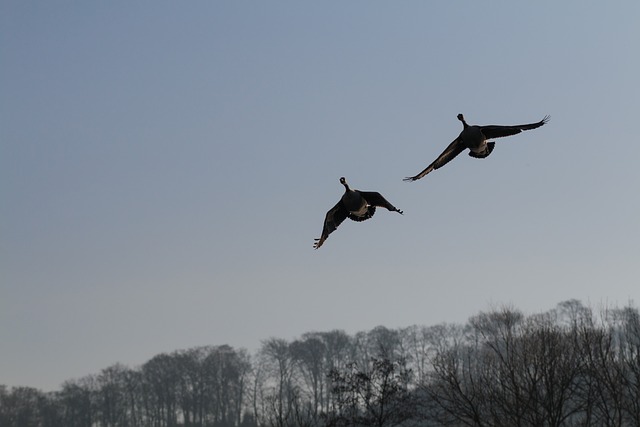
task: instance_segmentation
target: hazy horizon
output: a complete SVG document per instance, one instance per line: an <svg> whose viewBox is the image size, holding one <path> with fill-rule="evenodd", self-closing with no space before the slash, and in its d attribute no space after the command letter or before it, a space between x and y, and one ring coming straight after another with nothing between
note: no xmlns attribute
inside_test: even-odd
<svg viewBox="0 0 640 427"><path fill-rule="evenodd" d="M521 313L524 318L533 319L538 315L555 313L557 317L556 322L562 325L562 319L566 320L571 309L581 308L587 311L594 321L602 320L604 325L607 321L612 322L615 316L608 318L607 313L614 311L622 311L628 308L638 311L638 307L632 302L622 305L591 305L574 299L570 300L560 301L552 307L533 313L522 312L519 308L508 304L490 304L483 310L469 314L468 318L461 322L444 322L427 325L421 324L403 325L393 328L389 328L384 325L375 325L370 328L356 331L349 331L342 328L337 328L330 330L323 330L303 331L295 336L285 337L277 336L263 337L254 347L239 346L229 346L238 353L246 349L253 364L259 364L261 350L274 340L278 341L283 340L290 344L296 341L303 342L314 334L330 334L337 331L343 332L349 337L354 340L351 345L357 346L357 341L365 336L376 335L378 328L383 328L391 332L398 332L398 336L402 336L406 333L411 334L414 327L427 329L434 328L439 331L441 326L456 326L469 327L471 319L488 314L506 312ZM66 382L83 384L83 379L90 377L98 377L111 368L118 366L133 370L143 370L144 366L155 358L161 355L171 355L186 352L200 348L218 348L230 345L226 343L204 343L182 348L167 349L151 356L142 362L131 364L119 360L102 367L94 372L89 372L83 375L65 379L60 385L61 386L41 391L48 392L60 391ZM32 387L28 384L16 384L11 387ZM378 353L371 356L377 358L381 357ZM0 387L8 385L0 383ZM450 328L442 328L446 330Z"/></svg>

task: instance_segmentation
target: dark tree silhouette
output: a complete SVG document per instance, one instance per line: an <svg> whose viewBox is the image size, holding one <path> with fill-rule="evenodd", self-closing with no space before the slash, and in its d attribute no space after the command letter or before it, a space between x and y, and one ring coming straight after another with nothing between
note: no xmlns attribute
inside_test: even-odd
<svg viewBox="0 0 640 427"><path fill-rule="evenodd" d="M242 427L399 426L407 427L444 426L623 426L640 425L640 315L636 307L604 308L599 313L572 299L547 312L528 316L511 308L496 309L472 316L466 324L390 329L381 326L351 336L342 331L310 332L291 342L274 338L265 341L255 357L225 345L200 347L160 354L135 369L117 363L95 374L64 382L60 391L46 393L30 387L0 387L0 427Z"/></svg>
<svg viewBox="0 0 640 427"><path fill-rule="evenodd" d="M400 359L393 362L388 359L378 359L372 358L369 365L363 369L353 362L346 371L331 371L330 376L333 392L336 398L336 408L327 415L327 426L351 426L356 425L382 427L391 427L399 425L415 416L415 407L414 394L408 389L412 376L411 370L407 368L404 360Z"/></svg>

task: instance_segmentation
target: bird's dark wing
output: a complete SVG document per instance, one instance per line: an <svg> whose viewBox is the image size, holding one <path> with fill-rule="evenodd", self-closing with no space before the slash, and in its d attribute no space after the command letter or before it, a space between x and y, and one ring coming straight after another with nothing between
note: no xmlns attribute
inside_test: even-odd
<svg viewBox="0 0 640 427"><path fill-rule="evenodd" d="M332 232L336 230L339 225L345 220L348 214L347 210L344 206L340 200L332 209L327 212L324 223L322 234L320 238L315 241L314 245L314 249L321 247L324 242Z"/></svg>
<svg viewBox="0 0 640 427"><path fill-rule="evenodd" d="M494 125L480 126L480 129L487 139L490 139L504 137L514 135L526 130L536 129L536 128L540 127L549 121L550 116L546 115L541 121L534 123L519 125L508 126Z"/></svg>
<svg viewBox="0 0 640 427"><path fill-rule="evenodd" d="M374 206L383 207L391 211L395 211L401 214L404 213L398 209L385 199L380 193L376 192L371 192L359 191L359 192L369 205Z"/></svg>
<svg viewBox="0 0 640 427"><path fill-rule="evenodd" d="M441 167L446 164L462 152L466 148L464 144L460 138L456 138L440 155L437 159L426 168L418 174L412 177L404 178L404 181L415 181L423 177L432 171Z"/></svg>

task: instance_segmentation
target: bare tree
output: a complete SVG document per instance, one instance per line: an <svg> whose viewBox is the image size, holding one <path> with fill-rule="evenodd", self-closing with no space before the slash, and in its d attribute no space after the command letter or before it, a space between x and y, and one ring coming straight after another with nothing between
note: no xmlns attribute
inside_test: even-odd
<svg viewBox="0 0 640 427"><path fill-rule="evenodd" d="M174 427L178 425L177 409L178 405L178 397L177 392L180 380L175 358L165 353L156 356L145 363L142 368L143 378L143 388L145 412L148 424L154 427Z"/></svg>
<svg viewBox="0 0 640 427"><path fill-rule="evenodd" d="M211 407L206 411L213 416L208 420L219 425L240 425L245 404L245 396L247 389L247 380L251 367L249 355L243 350L236 350L229 346L225 345L211 348L203 363L205 374L205 382L207 389L207 394Z"/></svg>
<svg viewBox="0 0 640 427"><path fill-rule="evenodd" d="M583 371L583 363L574 328L565 328L555 323L551 315L533 316L527 319L519 312L506 308L497 311L482 313L471 318L469 322L470 329L466 341L439 351L434 359L433 382L428 385L429 394L439 405L445 415L441 417L444 423L458 422L467 425L536 425L559 426L577 418L583 407L574 397L578 390L578 381Z"/></svg>
<svg viewBox="0 0 640 427"><path fill-rule="evenodd" d="M317 334L304 334L301 340L297 340L291 343L290 348L291 354L302 379L306 396L309 401L310 412L309 416L313 418L317 418L320 412L324 410L325 406L324 383L326 376L325 366L326 356L326 348L325 344Z"/></svg>
<svg viewBox="0 0 640 427"><path fill-rule="evenodd" d="M294 424L294 404L298 396L294 380L294 363L288 343L282 339L271 338L263 342L260 354L264 361L264 365L267 375L267 388L265 414L267 422L271 425L281 427Z"/></svg>
<svg viewBox="0 0 640 427"><path fill-rule="evenodd" d="M350 364L344 372L334 370L330 375L333 391L337 398L337 408L327 416L327 424L331 426L350 426L355 425L385 427L397 426L412 418L416 415L414 396L408 388L412 378L412 372L407 368L405 363L401 358L394 361L374 358L370 360L369 366L360 367L355 363Z"/></svg>
<svg viewBox="0 0 640 427"><path fill-rule="evenodd" d="M42 419L39 406L43 393L35 388L29 387L13 387L9 393L4 386L0 391L0 418L3 422L2 426L13 427L38 427L42 425Z"/></svg>
<svg viewBox="0 0 640 427"><path fill-rule="evenodd" d="M624 396L624 405L626 416L626 421L633 425L640 425L640 314L637 308L629 306L620 311L620 316L622 324L621 331L620 354L620 362L623 366L625 391Z"/></svg>
<svg viewBox="0 0 640 427"><path fill-rule="evenodd" d="M94 387L93 385L95 381L93 377L86 377L80 380L68 381L62 384L62 389L58 395L59 402L62 406L63 420L64 425L70 427L80 427L91 426L97 419L97 410L94 395Z"/></svg>
<svg viewBox="0 0 640 427"><path fill-rule="evenodd" d="M105 427L127 427L135 425L136 413L137 409L135 399L131 400L130 395L132 391L130 388L135 386L130 382L132 378L130 369L121 364L116 364L102 370L100 374L96 377L97 396L97 408L101 425Z"/></svg>
<svg viewBox="0 0 640 427"><path fill-rule="evenodd" d="M338 370L345 368L348 364L354 360L354 349L353 338L340 329L317 334L323 341L325 349L325 357L323 377L327 378L330 372L337 369ZM323 409L324 412L329 411L335 406L334 397L332 393L330 382L325 381L323 395L326 396L326 402Z"/></svg>

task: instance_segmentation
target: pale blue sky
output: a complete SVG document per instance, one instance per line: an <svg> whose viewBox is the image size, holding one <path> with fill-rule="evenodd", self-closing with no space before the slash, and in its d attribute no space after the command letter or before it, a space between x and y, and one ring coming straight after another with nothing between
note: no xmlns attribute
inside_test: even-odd
<svg viewBox="0 0 640 427"><path fill-rule="evenodd" d="M158 353L207 344L258 348L261 340L274 336L291 339L311 330L343 329L351 333L381 325L391 327L463 321L494 304L511 304L529 313L546 310L571 297L589 304L623 304L640 301L640 144L636 130L640 108L640 2L381 2L368 0L343 2L35 2L2 1L0 14L0 384L57 389L64 380L95 373L117 361L135 367ZM549 113L552 121L542 128L499 141L491 157L480 161L463 155L416 183L401 182L429 164L460 132L459 112L472 124L516 124L537 121ZM320 234L325 213L342 196L341 175L357 189L379 191L406 214L402 216L380 209L372 220L359 224L346 220L317 252L311 247Z"/></svg>

